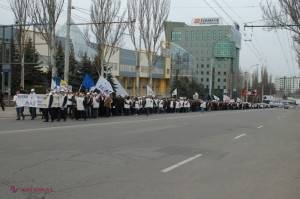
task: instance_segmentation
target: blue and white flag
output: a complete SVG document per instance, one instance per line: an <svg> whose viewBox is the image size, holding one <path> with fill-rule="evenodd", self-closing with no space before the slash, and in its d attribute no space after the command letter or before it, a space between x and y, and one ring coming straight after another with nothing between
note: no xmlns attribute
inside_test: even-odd
<svg viewBox="0 0 300 199"><path fill-rule="evenodd" d="M94 88L99 90L99 91L105 95L109 95L114 92L114 91L111 85L105 78L101 76L98 81Z"/></svg>
<svg viewBox="0 0 300 199"><path fill-rule="evenodd" d="M56 76L52 78L51 85L51 89L54 90L59 90L60 88L61 79L57 76Z"/></svg>

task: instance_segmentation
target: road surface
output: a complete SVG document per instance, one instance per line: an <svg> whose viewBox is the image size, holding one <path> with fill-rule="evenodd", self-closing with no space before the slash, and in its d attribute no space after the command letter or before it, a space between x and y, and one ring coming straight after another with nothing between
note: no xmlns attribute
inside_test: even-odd
<svg viewBox="0 0 300 199"><path fill-rule="evenodd" d="M0 118L0 187L1 199L38 199L42 198L51 199L93 199L97 198L110 199L249 199L257 198L264 199L300 199L300 110L267 109L262 110L232 111L201 113L123 117L84 121L70 121L58 123L44 123L40 121L16 121L10 118ZM54 191L45 194L38 192L34 193L22 192L23 188L40 188L50 188ZM15 186L15 194L10 190L11 186Z"/></svg>

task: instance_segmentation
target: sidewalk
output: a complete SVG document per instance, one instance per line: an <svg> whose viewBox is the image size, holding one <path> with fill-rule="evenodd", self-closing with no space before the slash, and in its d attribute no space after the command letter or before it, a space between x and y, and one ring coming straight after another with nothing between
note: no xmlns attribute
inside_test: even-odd
<svg viewBox="0 0 300 199"><path fill-rule="evenodd" d="M2 109L0 109L0 119L3 118L15 118L16 116L16 111L15 107L5 107L5 111L2 111Z"/></svg>

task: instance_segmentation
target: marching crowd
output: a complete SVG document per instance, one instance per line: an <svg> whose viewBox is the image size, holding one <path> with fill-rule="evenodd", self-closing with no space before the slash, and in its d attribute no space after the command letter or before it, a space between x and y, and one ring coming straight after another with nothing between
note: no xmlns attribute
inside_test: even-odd
<svg viewBox="0 0 300 199"><path fill-rule="evenodd" d="M47 108L28 107L29 109L31 120L36 119L38 111L42 116L44 122L67 120L67 118L76 120L83 119L83 120L101 117L121 116L138 115L144 115L168 113L182 113L202 111L224 110L243 109L251 108L247 103L243 103L233 102L229 103L214 101L193 100L185 98L159 98L150 96L136 97L124 97L112 95L104 95L99 92L77 92L75 93L61 90L59 91L50 91L47 95ZM16 104L17 120L25 119L24 111L25 107L19 104L17 98L22 91L18 91L14 97ZM52 103L55 96L59 98L59 103ZM35 90L31 89L30 95L35 95Z"/></svg>

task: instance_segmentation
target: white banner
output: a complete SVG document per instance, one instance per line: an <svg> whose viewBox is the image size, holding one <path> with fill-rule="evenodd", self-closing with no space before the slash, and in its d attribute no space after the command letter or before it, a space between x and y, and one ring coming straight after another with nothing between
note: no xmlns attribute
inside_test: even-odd
<svg viewBox="0 0 300 199"><path fill-rule="evenodd" d="M43 108L48 108L49 98L48 100L49 96L48 95L42 94L31 95L27 94L19 94L18 96L17 94L17 99L16 104L17 102L18 106L30 107ZM60 95L55 95L54 94L53 99L52 107L60 107L60 98L64 97Z"/></svg>

